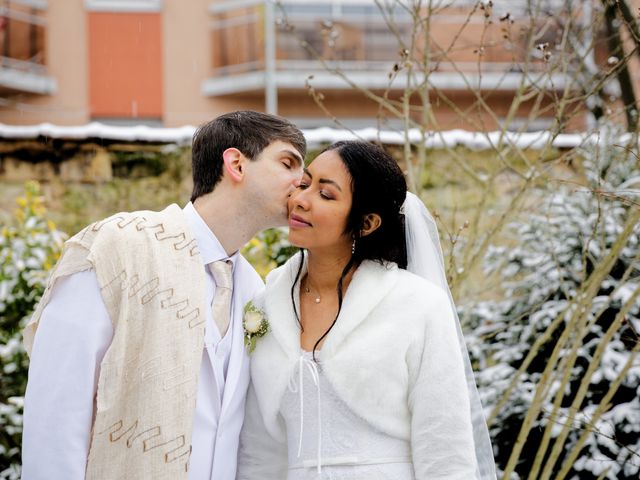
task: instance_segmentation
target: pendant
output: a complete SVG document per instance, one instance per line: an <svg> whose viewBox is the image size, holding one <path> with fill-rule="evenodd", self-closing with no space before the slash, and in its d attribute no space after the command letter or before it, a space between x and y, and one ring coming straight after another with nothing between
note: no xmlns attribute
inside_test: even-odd
<svg viewBox="0 0 640 480"><path fill-rule="evenodd" d="M321 299L319 295L314 299L314 300L316 304L319 304L321 301ZM305 288L304 286L305 293L309 294L311 291L309 287L310 286L306 286Z"/></svg>

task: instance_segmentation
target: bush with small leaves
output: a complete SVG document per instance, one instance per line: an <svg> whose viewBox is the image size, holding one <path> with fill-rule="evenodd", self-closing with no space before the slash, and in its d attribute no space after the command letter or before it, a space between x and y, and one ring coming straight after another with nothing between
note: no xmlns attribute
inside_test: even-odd
<svg viewBox="0 0 640 480"><path fill-rule="evenodd" d="M460 310L470 332L467 338L472 358L478 369L477 381L489 420L498 467L509 472L509 478L550 478L630 480L640 476L640 360L638 356L640 321L640 225L637 220L640 209L640 172L636 151L604 142L582 151L586 180L584 187L569 185L537 192L542 200L535 213L514 223L509 231L513 235L511 246L494 247L484 260L487 273L500 273L503 291L497 300L466 305Z"/></svg>
<svg viewBox="0 0 640 480"><path fill-rule="evenodd" d="M47 220L39 185L35 182L27 182L24 196L18 199L14 225L3 227L0 233L0 467L0 479L20 479L20 453L22 430L23 397L27 379L28 358L22 344L22 330L41 296L50 270L59 257L66 235L57 229L53 223Z"/></svg>

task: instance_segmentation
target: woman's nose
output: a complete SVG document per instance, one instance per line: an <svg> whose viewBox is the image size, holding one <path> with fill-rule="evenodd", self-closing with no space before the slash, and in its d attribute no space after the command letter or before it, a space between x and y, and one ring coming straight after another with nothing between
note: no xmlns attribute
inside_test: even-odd
<svg viewBox="0 0 640 480"><path fill-rule="evenodd" d="M296 207L302 208L304 210L308 210L308 203L307 196L305 190L296 189L289 197L289 211Z"/></svg>

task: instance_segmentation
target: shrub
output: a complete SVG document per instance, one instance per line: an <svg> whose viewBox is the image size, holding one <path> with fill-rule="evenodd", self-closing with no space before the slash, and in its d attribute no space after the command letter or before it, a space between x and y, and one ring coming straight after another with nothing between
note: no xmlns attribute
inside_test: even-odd
<svg viewBox="0 0 640 480"><path fill-rule="evenodd" d="M512 247L494 247L485 258L486 273L499 272L504 290L498 300L466 305L462 310L473 332L469 335L470 353L478 368L477 379L485 407L492 412L490 426L498 466L504 470L509 461L523 424L529 414L532 424L525 428L521 452L515 457L513 478L556 478L625 480L638 478L640 471L640 363L637 358L640 323L640 226L637 222L640 175L635 154L608 143L603 149L591 148L583 152L587 184L585 188L567 185L538 191L541 205L533 215L511 225Z"/></svg>
<svg viewBox="0 0 640 480"><path fill-rule="evenodd" d="M242 253L263 278L273 269L285 263L298 249L290 244L287 239L287 228L272 228L259 233L243 248Z"/></svg>
<svg viewBox="0 0 640 480"><path fill-rule="evenodd" d="M0 479L20 479L23 396L27 380L28 358L22 344L22 330L44 290L48 272L58 259L66 235L58 230L52 222L45 220L45 209L37 182L28 182L25 186L25 195L17 200L18 207L15 213L15 226L3 226L0 236L0 467Z"/></svg>

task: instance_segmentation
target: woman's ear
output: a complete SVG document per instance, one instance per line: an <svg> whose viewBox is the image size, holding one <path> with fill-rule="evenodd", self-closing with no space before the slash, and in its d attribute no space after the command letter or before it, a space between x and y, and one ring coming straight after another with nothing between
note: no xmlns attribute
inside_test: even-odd
<svg viewBox="0 0 640 480"><path fill-rule="evenodd" d="M360 237L364 237L370 234L376 230L381 226L382 222L380 215L375 213L371 213L364 216L361 230L360 231Z"/></svg>
<svg viewBox="0 0 640 480"><path fill-rule="evenodd" d="M224 170L234 183L238 183L241 182L244 176L244 162L246 161L246 157L236 148L227 148L222 154L224 165Z"/></svg>

